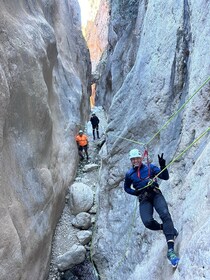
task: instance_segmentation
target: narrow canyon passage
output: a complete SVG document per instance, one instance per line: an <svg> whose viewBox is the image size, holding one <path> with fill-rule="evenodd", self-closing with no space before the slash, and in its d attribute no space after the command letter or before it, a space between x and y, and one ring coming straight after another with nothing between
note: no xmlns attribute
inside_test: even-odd
<svg viewBox="0 0 210 280"><path fill-rule="evenodd" d="M75 216L70 213L69 204L70 195L68 190L65 202L65 206L61 217L56 227L55 233L52 246L52 252L49 277L48 280L77 280L81 279L86 280L97 280L101 279L97 271L97 268L91 258L91 254L93 253L92 243L91 239L85 246L87 248L85 260L80 264L74 265L73 268L62 271L58 270L57 261L57 257L66 253L71 249L74 244L79 244L77 236L80 231L71 224ZM102 108L103 107L95 107L91 110L96 113L100 121L99 130L100 139L96 140L93 139L91 122L89 121L86 125L84 130L89 140L89 146L88 150L89 156L89 160L79 161L77 173L75 180L76 183L80 182L90 186L94 193L94 203L92 207L88 212L91 213L92 225L88 230L90 231L92 236L95 234L95 227L97 227L96 221L97 211L97 200L96 196L98 192L100 178L99 177L99 171L101 162L99 153L105 139L105 132L107 124L106 115Z"/></svg>
<svg viewBox="0 0 210 280"><path fill-rule="evenodd" d="M209 180L210 134L209 94L210 90L209 48L210 42L210 1L134 0L119 1L109 0L80 0L80 6L87 2L91 8L84 8L89 16L81 26L80 7L77 0L49 0L25 1L2 0L0 4L0 206L0 280L36 280L83 279L84 273L92 280L96 280L95 267L101 280L149 280L208 279L210 272L209 256L210 234ZM179 234L174 243L175 252L180 260L176 269L168 261L174 254L168 255L169 248L161 228L155 231L145 226L138 212L138 198L124 189L125 176L132 167L131 150L138 149L143 155L147 145L151 163L161 167L158 155L163 153L169 174L168 180L156 180L167 202L174 225ZM81 162L75 137L81 129L89 138L89 159ZM99 129L100 139L93 141L92 128L89 121L93 111L100 118ZM91 252L94 268L88 257ZM159 217L155 211L153 216L160 222Z"/></svg>
<svg viewBox="0 0 210 280"><path fill-rule="evenodd" d="M96 96L96 79L98 84L100 84L100 69L97 69L97 65L100 63L100 59L107 45L108 27L108 1L79 1L81 10L82 28L83 34L86 40L88 48L90 52L90 56L92 68L92 83L91 88L92 92L90 98L91 113L88 121L85 126L80 127L88 137L88 150L89 158L88 162L80 161L75 182L84 182L91 187L94 193L94 204L90 211L93 220L91 228L88 230L94 235L95 220L97 213L97 208L96 201L99 199L95 197L97 195L99 186L99 173L94 170L91 171L91 166L96 165L99 171L101 162L99 152L105 140L105 131L107 126L106 113L101 106L97 107L95 106ZM91 240L84 246L87 248L85 260L80 264L74 265L73 268L64 271L58 270L57 261L58 257L68 252L75 244L79 244L77 236L79 230L72 225L72 221L75 216L70 213L68 204L69 204L70 195L68 191L66 196L64 209L62 215L56 228L54 239L52 246L52 254L50 268L50 272L48 280L73 279L93 280L100 279L97 270L91 257L93 248L92 247ZM92 113L95 113L99 119L99 131L100 139L94 141L90 118ZM86 172L82 169L88 169L89 165L90 171ZM93 208L96 210L91 210Z"/></svg>

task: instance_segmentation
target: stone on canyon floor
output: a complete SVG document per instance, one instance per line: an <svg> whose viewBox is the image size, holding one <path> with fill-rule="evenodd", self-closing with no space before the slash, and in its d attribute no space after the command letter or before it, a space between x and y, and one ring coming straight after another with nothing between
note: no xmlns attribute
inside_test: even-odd
<svg viewBox="0 0 210 280"><path fill-rule="evenodd" d="M91 215L85 212L81 212L83 213L79 213L72 221L72 225L77 228L80 229L89 229L91 226L92 225L91 220Z"/></svg>
<svg viewBox="0 0 210 280"><path fill-rule="evenodd" d="M74 215L78 214L82 212L86 212L91 209L92 205L93 207L94 198L94 194L91 188L87 185L83 183L79 182L75 182L74 184L69 187L69 203L68 203L71 213Z"/></svg>
<svg viewBox="0 0 210 280"><path fill-rule="evenodd" d="M96 170L100 167L99 166L98 164L88 164L84 166L83 171L84 172L89 172L95 170Z"/></svg>
<svg viewBox="0 0 210 280"><path fill-rule="evenodd" d="M57 257L56 263L60 271L64 271L68 269L72 268L76 265L82 263L85 259L86 250L84 246L74 244L69 251L62 255Z"/></svg>
<svg viewBox="0 0 210 280"><path fill-rule="evenodd" d="M81 230L83 231L79 231L77 234L78 241L83 245L85 245L89 243L92 237L92 232L87 230Z"/></svg>

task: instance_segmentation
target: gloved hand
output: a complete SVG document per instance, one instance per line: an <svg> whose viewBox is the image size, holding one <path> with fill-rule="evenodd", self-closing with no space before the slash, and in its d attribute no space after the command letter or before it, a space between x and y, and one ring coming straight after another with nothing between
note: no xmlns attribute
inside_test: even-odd
<svg viewBox="0 0 210 280"><path fill-rule="evenodd" d="M142 190L140 189L136 189L136 195L139 196L142 192Z"/></svg>
<svg viewBox="0 0 210 280"><path fill-rule="evenodd" d="M163 152L160 157L158 153L158 156L159 164L161 168L161 169L165 168L166 164L166 162L164 158L163 157Z"/></svg>
<svg viewBox="0 0 210 280"><path fill-rule="evenodd" d="M160 187L159 186L157 182L152 180L150 180L149 183L149 188L152 189Z"/></svg>

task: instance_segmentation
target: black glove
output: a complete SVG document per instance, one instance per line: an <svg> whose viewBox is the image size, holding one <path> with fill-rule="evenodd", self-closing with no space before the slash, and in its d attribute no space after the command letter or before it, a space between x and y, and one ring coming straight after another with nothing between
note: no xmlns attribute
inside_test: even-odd
<svg viewBox="0 0 210 280"><path fill-rule="evenodd" d="M148 188L151 189L158 188L159 186L157 182L152 180L152 178L148 183Z"/></svg>
<svg viewBox="0 0 210 280"><path fill-rule="evenodd" d="M158 153L158 156L159 164L161 168L161 169L165 168L166 164L166 162L164 158L163 157L163 152L160 157Z"/></svg>
<svg viewBox="0 0 210 280"><path fill-rule="evenodd" d="M158 183L154 181L151 185L150 187L151 189L158 188L159 188L159 187Z"/></svg>
<svg viewBox="0 0 210 280"><path fill-rule="evenodd" d="M142 192L142 190L140 189L136 189L136 196L139 196Z"/></svg>

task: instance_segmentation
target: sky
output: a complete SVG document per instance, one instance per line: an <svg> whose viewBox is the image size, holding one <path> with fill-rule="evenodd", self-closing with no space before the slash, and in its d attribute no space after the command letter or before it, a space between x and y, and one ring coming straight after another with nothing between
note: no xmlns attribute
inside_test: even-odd
<svg viewBox="0 0 210 280"><path fill-rule="evenodd" d="M89 8L89 4L88 2L90 1L86 0L78 0L79 4L80 4L81 12L81 16L82 26L86 25L87 19L88 21Z"/></svg>

